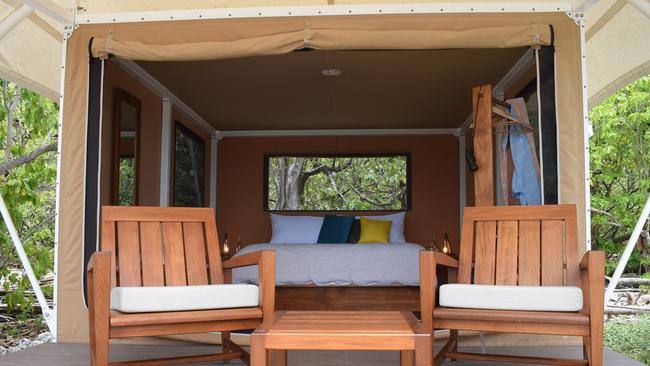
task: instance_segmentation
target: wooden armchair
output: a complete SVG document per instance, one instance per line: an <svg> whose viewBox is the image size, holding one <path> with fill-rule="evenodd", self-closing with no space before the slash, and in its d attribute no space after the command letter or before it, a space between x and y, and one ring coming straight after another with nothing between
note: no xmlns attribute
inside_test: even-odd
<svg viewBox="0 0 650 366"><path fill-rule="evenodd" d="M109 366L109 338L118 338L212 332L222 332L223 353L173 358L111 363L110 365L151 364L159 365L220 360L240 359L249 364L249 354L230 340L229 331L253 329L264 323L273 323L275 292L275 254L272 250L250 253L222 263L213 209L204 208L102 207L101 236L101 251L94 253L88 266L88 299L89 311L91 364L97 366ZM224 278L229 279L231 268L258 264L259 270L259 286L224 284Z"/></svg>
<svg viewBox="0 0 650 366"><path fill-rule="evenodd" d="M466 207L464 213L459 260L440 253L423 253L421 274L423 303L422 314L423 327L451 330L449 341L434 358L434 365L439 365L446 359L460 359L559 365L602 365L602 352L604 297L604 274L605 258L603 252L591 251L585 254L582 261L578 260L576 209L574 205L543 206ZM584 360L576 360L466 353L456 351L458 330L579 336L583 338ZM436 305L434 288L437 265L450 268L450 278L457 278L457 283L440 286L440 305Z"/></svg>

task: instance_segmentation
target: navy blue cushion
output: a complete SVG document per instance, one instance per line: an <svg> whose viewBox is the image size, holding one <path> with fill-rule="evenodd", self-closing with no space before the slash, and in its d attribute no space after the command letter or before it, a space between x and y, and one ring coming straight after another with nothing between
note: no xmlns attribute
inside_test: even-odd
<svg viewBox="0 0 650 366"><path fill-rule="evenodd" d="M348 239L354 218L353 216L344 216L326 215L325 217L319 234L318 243L346 243Z"/></svg>
<svg viewBox="0 0 650 366"><path fill-rule="evenodd" d="M360 238L360 233L361 229L360 228L360 219L355 218L351 226L350 233L348 238L347 243L354 243L354 244L358 243L358 242Z"/></svg>

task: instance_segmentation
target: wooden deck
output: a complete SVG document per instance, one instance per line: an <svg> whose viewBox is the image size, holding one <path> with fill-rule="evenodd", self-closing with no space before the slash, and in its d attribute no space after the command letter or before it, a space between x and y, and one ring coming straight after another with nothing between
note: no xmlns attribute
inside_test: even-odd
<svg viewBox="0 0 650 366"><path fill-rule="evenodd" d="M87 344L44 344L15 353L0 357L0 365L7 366L47 365L52 366L89 366L88 349ZM336 351L336 357L332 357L332 352L312 351L289 351L289 366L395 366L399 365L399 352L393 351L374 351L370 352ZM167 345L163 346L151 345L135 345L117 344L111 346L111 360L114 361L148 357L166 357L200 353L214 353L214 347L206 345ZM577 347L517 347L515 348L489 348L489 352L515 355L520 354L553 357L580 357L583 351ZM605 350L604 366L643 366L641 362L634 361L620 354ZM461 361L454 363L448 362L444 365L469 366L492 366L503 365L498 363ZM242 361L231 361L228 365L243 365ZM477 349L466 349L471 352Z"/></svg>

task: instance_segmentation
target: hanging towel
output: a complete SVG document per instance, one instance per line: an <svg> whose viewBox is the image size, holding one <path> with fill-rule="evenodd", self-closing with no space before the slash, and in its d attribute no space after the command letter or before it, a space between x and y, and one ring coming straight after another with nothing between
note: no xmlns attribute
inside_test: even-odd
<svg viewBox="0 0 650 366"><path fill-rule="evenodd" d="M502 150L506 147L509 141L514 169L511 188L513 197L519 199L521 205L541 205L541 188L539 176L539 165L534 146L534 142L530 134L522 133L522 126L509 126L509 133L504 135L504 140L509 140L502 143ZM518 98L507 101L511 106L511 114L525 125L530 126L525 105L523 98Z"/></svg>

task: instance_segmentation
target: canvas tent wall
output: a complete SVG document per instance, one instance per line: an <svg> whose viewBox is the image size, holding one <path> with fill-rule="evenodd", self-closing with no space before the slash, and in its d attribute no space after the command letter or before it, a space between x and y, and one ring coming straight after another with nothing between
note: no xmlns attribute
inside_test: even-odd
<svg viewBox="0 0 650 366"><path fill-rule="evenodd" d="M186 10L250 7L269 7L322 6L333 7L367 3L380 4L390 4L391 0L361 1L337 0L302 0L250 1L213 0L159 1L63 0L1 0L0 5L0 76L44 95L53 100L58 101L60 89L60 62L63 38L71 31L75 24L103 21L112 24L114 16L135 19L137 15L161 14L165 11L177 16ZM564 10L585 13L588 82L589 103L591 108L622 86L650 72L650 39L646 36L650 31L650 3L644 0L578 0L574 1L524 1L508 2L510 6L531 9L539 5L556 4ZM418 7L428 4L470 12L472 6L491 6L498 13L500 4L491 0L452 3L434 0L416 2ZM22 47L26 43L35 47ZM10 17L18 22L10 22Z"/></svg>
<svg viewBox="0 0 650 366"><path fill-rule="evenodd" d="M378 48L382 49L434 47L503 47L550 42L547 25L553 25L556 53L559 138L561 203L578 203L581 220L580 238L585 239L584 115L580 29L574 20L562 12L550 13L456 14L433 14L310 16L260 17L256 18L143 22L80 25L67 42L65 85L61 155L60 212L58 238L58 281L57 300L59 341L83 341L87 335L86 310L82 294L82 245L84 214L84 180L88 86L89 45L91 38L96 38L92 48L96 56L124 52L123 56L168 58L217 57L214 50L232 48L227 57L289 51L306 46L322 49ZM132 54L128 45L136 43L140 53ZM213 46L225 43L229 46L205 49L200 45ZM246 45L237 49L236 44Z"/></svg>

